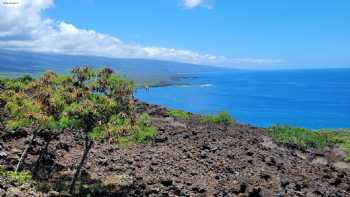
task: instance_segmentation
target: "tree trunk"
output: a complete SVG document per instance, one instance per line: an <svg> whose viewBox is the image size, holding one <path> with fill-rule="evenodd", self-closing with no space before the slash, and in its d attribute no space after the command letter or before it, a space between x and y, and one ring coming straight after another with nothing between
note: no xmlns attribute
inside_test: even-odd
<svg viewBox="0 0 350 197"><path fill-rule="evenodd" d="M22 167L23 163L27 156L28 152L28 151L31 147L36 137L36 133L33 133L31 137L30 141L27 145L23 152L22 153L22 154L20 158L16 167L15 173L16 171L16 173L20 171Z"/></svg>
<svg viewBox="0 0 350 197"><path fill-rule="evenodd" d="M48 148L50 143L52 139L50 136L49 140L48 138L44 147L40 152L40 154L36 162L35 166L33 170L33 177L36 178L37 178L39 168L41 163L44 156L48 151Z"/></svg>
<svg viewBox="0 0 350 197"><path fill-rule="evenodd" d="M93 144L93 141L90 140L86 134L85 139L85 147L84 151L83 156L77 168L74 176L71 183L70 188L70 194L73 194L75 189L75 185L78 178L80 174L80 172L88 156L88 154Z"/></svg>

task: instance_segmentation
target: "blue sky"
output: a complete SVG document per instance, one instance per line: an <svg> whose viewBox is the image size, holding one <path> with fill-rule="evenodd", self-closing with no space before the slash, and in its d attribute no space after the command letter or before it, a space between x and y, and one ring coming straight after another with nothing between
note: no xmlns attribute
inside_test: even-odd
<svg viewBox="0 0 350 197"><path fill-rule="evenodd" d="M100 54L104 56L113 56L122 51L117 57L148 58L171 60L205 64L219 65L236 67L259 68L301 68L324 67L350 67L350 1L346 0L235 0L152 0L142 1L138 0L110 1L84 0L56 0L39 9L38 13L42 21L48 19L52 21L53 29L60 31L71 29L69 25L77 30L90 31L116 39L129 46L120 50L110 50ZM52 46L58 48L55 52L91 54L93 50L85 52L82 48L70 50L68 44L64 46ZM101 43L88 45L91 49L97 45L103 48L109 47L105 38ZM147 56L138 51L135 47L147 48ZM46 49L32 47L36 51L45 51ZM121 53L124 51L130 51L130 53ZM131 45L133 49L127 48ZM78 45L74 43L70 45ZM148 50L150 46L152 50Z"/></svg>

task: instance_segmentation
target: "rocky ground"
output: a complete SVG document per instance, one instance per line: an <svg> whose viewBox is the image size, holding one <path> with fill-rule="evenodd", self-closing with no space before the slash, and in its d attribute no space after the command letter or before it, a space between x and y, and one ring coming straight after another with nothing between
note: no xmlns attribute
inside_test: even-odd
<svg viewBox="0 0 350 197"><path fill-rule="evenodd" d="M152 125L158 129L158 135L146 144L133 145L124 149L103 142L95 144L91 152L88 163L82 173L81 192L80 196L224 196L350 196L350 171L345 163L332 163L335 153L308 151L304 152L275 145L262 129L245 125L236 125L228 128L218 125L205 124L195 115L188 121L175 120L165 115L166 109L153 105L141 104L139 110L148 112L152 118ZM79 160L82 154L83 142L80 137L67 132L61 135L50 144L49 151L38 170L41 181L32 181L28 183L22 184L0 178L0 196L65 196L63 191L72 176L75 161ZM8 169L13 169L28 137L24 134L4 138L0 140L0 164ZM32 170L42 142L38 139L30 154L25 166L26 170Z"/></svg>

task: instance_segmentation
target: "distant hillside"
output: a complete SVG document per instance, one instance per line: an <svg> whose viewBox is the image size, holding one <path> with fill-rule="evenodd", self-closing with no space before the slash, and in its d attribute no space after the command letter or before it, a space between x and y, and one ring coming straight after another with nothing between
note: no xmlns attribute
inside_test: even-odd
<svg viewBox="0 0 350 197"><path fill-rule="evenodd" d="M34 75L47 70L54 70L63 73L67 71L74 66L79 65L88 65L94 67L105 65L112 67L116 71L121 73L136 81L138 83L169 83L174 77L178 77L186 73L193 74L207 72L212 72L220 70L225 70L224 68L220 68L208 66L197 65L184 63L165 61L142 59L128 59L108 58L92 56L72 55L67 55L49 54L6 50L5 50L0 50L0 75L30 74Z"/></svg>

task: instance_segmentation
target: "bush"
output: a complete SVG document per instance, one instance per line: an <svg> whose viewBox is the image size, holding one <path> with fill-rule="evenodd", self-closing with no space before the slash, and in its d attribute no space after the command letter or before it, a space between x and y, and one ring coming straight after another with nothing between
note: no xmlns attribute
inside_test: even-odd
<svg viewBox="0 0 350 197"><path fill-rule="evenodd" d="M271 127L267 129L267 131L272 138L274 142L275 142L279 144L284 144L288 145L295 146L300 149L315 148L323 148L335 145L336 141L332 133L321 132L317 132L309 130L302 128L296 128L284 125L277 125Z"/></svg>
<svg viewBox="0 0 350 197"><path fill-rule="evenodd" d="M221 124L227 126L233 125L235 122L231 116L226 112L220 112L214 115L207 115L202 117L203 120L208 123L217 124Z"/></svg>
<svg viewBox="0 0 350 197"><path fill-rule="evenodd" d="M326 133L331 136L334 141L338 147L346 153L346 157L345 159L346 161L350 161L350 129L321 129L316 132L322 133Z"/></svg>
<svg viewBox="0 0 350 197"><path fill-rule="evenodd" d="M186 112L179 110L168 110L167 113L168 116L178 119L183 120L188 120L190 118L190 114L187 112Z"/></svg>
<svg viewBox="0 0 350 197"><path fill-rule="evenodd" d="M277 125L271 127L267 129L268 134L270 135L274 142L280 144L284 144L296 147L300 149L315 148L321 149L327 147L338 147L346 153L345 161L350 161L350 129L322 129L314 131L302 128L296 128L285 125Z"/></svg>
<svg viewBox="0 0 350 197"><path fill-rule="evenodd" d="M14 78L8 78L0 77L0 89L10 89L15 91L19 91L21 89L25 88L26 86L27 85L34 80L31 76L27 75L25 75L20 77Z"/></svg>
<svg viewBox="0 0 350 197"><path fill-rule="evenodd" d="M346 153L346 157L345 160L349 162L350 162L350 141L348 138L347 140L341 143L340 144L340 148Z"/></svg>
<svg viewBox="0 0 350 197"><path fill-rule="evenodd" d="M149 126L149 122L150 118L148 114L144 113L139 116L133 132L128 135L119 137L117 140L119 145L124 148L128 147L129 145L139 143L143 143L147 141L149 139L156 135L156 129L152 127Z"/></svg>

